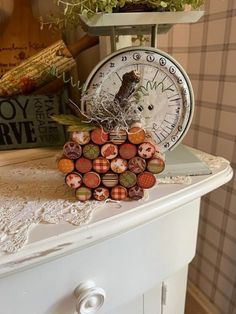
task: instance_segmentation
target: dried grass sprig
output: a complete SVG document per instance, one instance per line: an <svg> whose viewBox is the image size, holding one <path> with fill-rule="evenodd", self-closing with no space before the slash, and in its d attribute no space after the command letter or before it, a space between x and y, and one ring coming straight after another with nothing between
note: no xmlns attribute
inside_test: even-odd
<svg viewBox="0 0 236 314"><path fill-rule="evenodd" d="M125 100L127 105L121 106L117 100L113 100L115 98L106 94L102 94L98 96L90 95L84 95L83 100L86 104L87 109L86 116L91 122L96 124L102 127L108 133L115 129L122 129L128 131L132 123L136 121L140 121L142 118L140 111L136 108L138 107L136 102L132 96L128 99Z"/></svg>

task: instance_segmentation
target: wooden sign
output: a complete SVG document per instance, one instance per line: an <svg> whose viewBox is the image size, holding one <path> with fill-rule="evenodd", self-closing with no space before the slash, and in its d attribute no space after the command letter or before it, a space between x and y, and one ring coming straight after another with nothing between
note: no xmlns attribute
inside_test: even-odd
<svg viewBox="0 0 236 314"><path fill-rule="evenodd" d="M27 148L49 146L63 145L66 139L65 129L50 118L51 115L63 112L65 107L64 104L63 97L58 95L47 96L43 96L20 96L13 98L0 98L0 150L14 149L19 148Z"/></svg>

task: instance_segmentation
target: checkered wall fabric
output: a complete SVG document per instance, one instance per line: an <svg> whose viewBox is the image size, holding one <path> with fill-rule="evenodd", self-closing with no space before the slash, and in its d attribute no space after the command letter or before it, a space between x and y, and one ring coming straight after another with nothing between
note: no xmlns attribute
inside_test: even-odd
<svg viewBox="0 0 236 314"><path fill-rule="evenodd" d="M198 23L190 25L177 25L166 35L160 35L158 45L162 49L173 55L183 65L190 77L194 89L196 104L195 114L191 127L185 140L186 144L212 154L222 156L228 159L235 170L236 163L236 0L205 0L205 7L206 14ZM202 203L196 256L190 266L189 277L220 310L221 314L236 314L236 182L235 177L229 183L204 197Z"/></svg>

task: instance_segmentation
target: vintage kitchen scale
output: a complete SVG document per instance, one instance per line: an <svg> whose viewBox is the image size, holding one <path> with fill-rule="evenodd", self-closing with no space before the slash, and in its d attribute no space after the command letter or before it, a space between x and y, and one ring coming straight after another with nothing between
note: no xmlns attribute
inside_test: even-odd
<svg viewBox="0 0 236 314"><path fill-rule="evenodd" d="M129 47L115 52L108 56L95 67L90 74L85 84L85 89L90 91L96 98L103 94L107 94L114 98L122 83L124 74L134 70L139 72L141 76L140 82L136 88L136 90L141 99L138 102L138 109L142 114L144 118L144 127L151 132L162 153L166 153L166 170L158 176L198 175L211 173L208 167L191 153L188 148L182 145L178 146L186 134L190 126L192 120L194 109L194 97L191 83L185 71L175 59L166 53L153 47ZM82 109L86 110L86 100L82 104Z"/></svg>
<svg viewBox="0 0 236 314"><path fill-rule="evenodd" d="M143 114L145 121L145 127L152 132L154 138L158 144L161 150L166 155L166 170L157 176L199 175L212 173L206 164L201 161L186 147L180 144L189 129L192 119L194 111L194 96L192 86L188 76L180 64L170 55L156 48L157 40L157 34L167 33L174 24L191 23L195 23L204 15L204 11L197 10L195 11L171 12L149 12L98 14L89 19L80 15L81 24L83 28L88 34L100 36L110 36L110 46L113 53L106 57L92 70L85 84L86 89L92 89L93 94L98 95L105 92L111 95L116 94L122 82L122 76L127 72L134 70L140 71L141 79L138 88L140 96L140 102L139 109ZM117 35L135 35L150 35L151 47L129 47L117 51ZM86 109L86 103L82 102L82 109Z"/></svg>

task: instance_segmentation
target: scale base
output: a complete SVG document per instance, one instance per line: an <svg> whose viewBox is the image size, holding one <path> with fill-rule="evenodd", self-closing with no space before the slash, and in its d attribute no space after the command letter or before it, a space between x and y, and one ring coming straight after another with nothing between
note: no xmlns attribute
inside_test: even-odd
<svg viewBox="0 0 236 314"><path fill-rule="evenodd" d="M212 173L207 164L203 162L194 155L189 148L181 144L180 145L176 147L173 151L168 151L165 156L166 156L166 167L164 171L160 174L158 174L158 177L160 177L187 176L208 175Z"/></svg>

